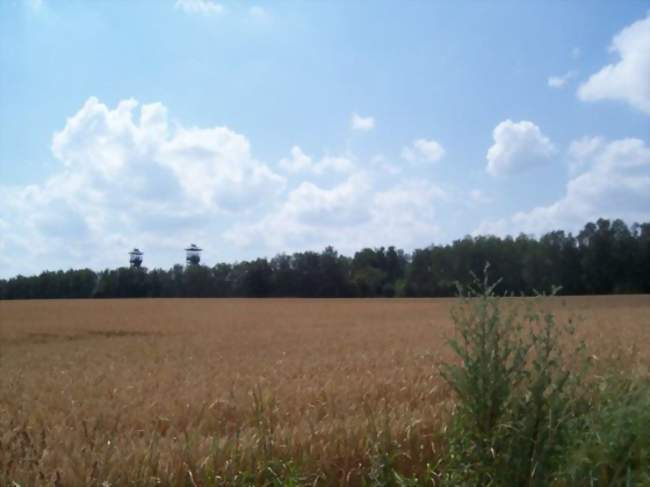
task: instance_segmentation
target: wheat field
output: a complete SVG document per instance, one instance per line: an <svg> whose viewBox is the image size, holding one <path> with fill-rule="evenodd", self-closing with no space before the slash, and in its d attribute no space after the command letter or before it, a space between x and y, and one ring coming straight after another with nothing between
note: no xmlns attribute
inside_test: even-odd
<svg viewBox="0 0 650 487"><path fill-rule="evenodd" d="M327 300L173 299L167 300L80 300L0 302L0 485L41 485L222 485L258 483L296 469L304 474L304 483L326 485L360 485L363 476L388 446L395 456L393 461L403 472L418 473L441 455L452 394L439 377L438 364L452 358L444 339L454 333L449 314L453 299ZM623 365L646 374L650 363L650 296L547 298L544 304L561 318L578 317L578 331L586 339L595 360L607 367Z"/></svg>

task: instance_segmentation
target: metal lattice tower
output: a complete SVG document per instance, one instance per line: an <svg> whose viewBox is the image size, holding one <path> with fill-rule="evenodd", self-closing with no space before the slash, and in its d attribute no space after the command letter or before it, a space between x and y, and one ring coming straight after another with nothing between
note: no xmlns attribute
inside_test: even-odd
<svg viewBox="0 0 650 487"><path fill-rule="evenodd" d="M143 252L138 249L139 248L134 248L133 250L129 252L129 262L131 267L138 268L141 266L143 259Z"/></svg>
<svg viewBox="0 0 650 487"><path fill-rule="evenodd" d="M189 247L185 249L186 255L186 261L187 265L198 265L200 262L200 252L203 250L196 245L192 243Z"/></svg>

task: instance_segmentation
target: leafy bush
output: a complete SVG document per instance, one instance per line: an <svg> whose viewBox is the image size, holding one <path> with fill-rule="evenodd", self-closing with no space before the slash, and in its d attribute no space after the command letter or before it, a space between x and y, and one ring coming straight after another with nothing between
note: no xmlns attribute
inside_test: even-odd
<svg viewBox="0 0 650 487"><path fill-rule="evenodd" d="M611 486L650 485L650 384L645 379L624 377L622 373L617 373L599 381L596 395L589 412L575 419L570 443L565 454L565 462L558 477L558 484L576 486L607 485Z"/></svg>
<svg viewBox="0 0 650 487"><path fill-rule="evenodd" d="M442 365L441 373L458 397L449 434L449 457L445 475L446 482L453 485L549 485L559 467L572 422L583 403L582 368L586 361L571 361L583 356L584 345L580 343L566 354L574 331L570 321L560 326L551 313L541 311L537 302L529 302L524 306L497 297L493 291L500 282L489 283L486 265L483 281L476 278L466 289L460 289L461 303L451 311L457 336L449 342L460 363Z"/></svg>

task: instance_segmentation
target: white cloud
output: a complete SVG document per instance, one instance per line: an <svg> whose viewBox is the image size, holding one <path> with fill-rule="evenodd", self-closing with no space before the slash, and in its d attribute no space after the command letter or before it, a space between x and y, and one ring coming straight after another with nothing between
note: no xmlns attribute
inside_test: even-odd
<svg viewBox="0 0 650 487"><path fill-rule="evenodd" d="M338 234L338 239L345 232L345 228L358 226L369 218L369 213L365 203L370 191L370 182L364 175L356 174L330 189L324 189L310 182L304 182L290 192L282 204L260 220L237 225L227 233L226 238L239 246L247 246L262 243L268 248L277 251L297 250L309 245L317 245Z"/></svg>
<svg viewBox="0 0 650 487"><path fill-rule="evenodd" d="M138 122L133 122L133 114L139 103L134 100L124 100L113 111L95 98L90 98L78 113L69 119L64 129L53 136L52 153L75 174L83 174L95 187L119 184L115 189L129 190L129 195L158 197L161 183L166 190L175 189L182 192L184 202L195 208L235 211L253 203L248 192L254 190L259 196L282 187L285 181L251 156L249 143L246 137L225 127L203 128L176 128L173 132L168 129L166 108L161 104L142 105Z"/></svg>
<svg viewBox="0 0 650 487"><path fill-rule="evenodd" d="M311 157L304 153L299 146L293 146L290 152L292 157L280 159L279 165L282 169L290 173L309 172L320 175L332 172L345 173L349 173L356 167L350 158L341 156L337 157L331 156L324 156L318 161L314 161Z"/></svg>
<svg viewBox="0 0 650 487"><path fill-rule="evenodd" d="M602 137L592 137L586 136L579 139L573 140L569 146L568 153L571 158L575 160L585 162L595 155L600 148L604 145L605 141Z"/></svg>
<svg viewBox="0 0 650 487"><path fill-rule="evenodd" d="M247 138L223 127L209 129L182 129L161 149L161 162L171 167L187 194L197 199L208 208L213 207L236 211L255 202L251 196L251 192L261 199L283 187L284 179L273 173L267 166L252 159Z"/></svg>
<svg viewBox="0 0 650 487"><path fill-rule="evenodd" d="M178 246L180 230L189 237L205 235L222 220L228 221L251 212L254 208L271 204L284 188L285 179L252 156L247 138L225 127L201 128L172 127L168 124L166 107L159 103L140 105L134 100L123 100L113 110L95 98L90 98L77 113L68 119L63 129L53 135L52 152L62 165L57 173L42 184L14 188L0 187L0 219L12 227L12 235L0 235L0 245L10 245L16 249L27 248L26 253L32 256L50 256L48 262L68 262L72 265L104 263L114 255L123 260L124 249L134 245ZM14 261L10 269L27 264ZM38 259L29 264L38 267Z"/></svg>
<svg viewBox="0 0 650 487"><path fill-rule="evenodd" d="M0 186L0 264L2 275L39 272L44 269L88 266L95 269L125 265L129 248L144 248L146 266L168 266L182 258L181 247L191 241L207 244L222 257L236 245L236 255L241 256L245 246L252 253L291 251L334 245L343 252L353 252L361 247L394 244L408 249L441 239L439 207L451 205L449 194L431 182L396 179L381 155L371 159L363 172L353 155L310 157L298 146L292 147L290 157L278 165L302 178L288 189L286 179L253 156L248 138L226 127L189 127L168 121L167 109L162 103L141 104L130 98L110 108L96 98L89 98L52 138L51 151L60 164L54 175L41 183L19 187ZM334 172L345 178L334 184L331 178L322 178L328 185L303 178ZM378 175L386 171L393 176L387 180ZM206 254L208 265L215 261Z"/></svg>
<svg viewBox="0 0 650 487"><path fill-rule="evenodd" d="M303 182L297 188L290 192L284 207L287 213L296 224L324 226L355 225L367 219L368 210L363 203L363 199L370 189L370 183L367 178L359 174L350 177L340 184L329 190L320 188L311 182Z"/></svg>
<svg viewBox="0 0 650 487"><path fill-rule="evenodd" d="M628 221L648 221L650 217L650 149L643 140L628 138L608 142L600 138L584 138L571 144L570 158L581 158L578 167L584 169L568 181L565 194L561 199L547 206L538 207L526 212L519 212L509 218L493 222L485 222L477 229L477 233L515 233L522 232L540 234L547 231L561 228L578 229L588 221L593 221L600 217L613 218L622 218Z"/></svg>
<svg viewBox="0 0 650 487"><path fill-rule="evenodd" d="M620 58L616 63L607 65L593 75L578 88L578 97L584 101L613 100L623 101L646 114L650 114L650 14L648 16L626 27L614 37L609 50L618 54Z"/></svg>
<svg viewBox="0 0 650 487"><path fill-rule="evenodd" d="M351 252L365 246L371 246L395 244L404 247L429 244L441 234L436 221L435 206L446 201L447 195L442 189L430 183L406 181L384 190L375 189L372 179L364 173L355 173L339 184L329 189L323 188L306 181L289 193L287 199L279 208L262 219L252 223L237 225L228 232L227 238L241 247L262 242L271 251L291 251L308 248L319 248L331 244L343 252Z"/></svg>
<svg viewBox="0 0 650 487"><path fill-rule="evenodd" d="M493 176L516 173L532 167L540 165L549 160L551 156L555 153L555 149L548 137L544 136L538 126L529 121L513 122L509 119L497 124L493 132L494 143L487 152L487 159L488 163L486 169L489 174Z"/></svg>
<svg viewBox="0 0 650 487"><path fill-rule="evenodd" d="M224 8L222 5L210 0L176 0L175 7L189 14L200 14L204 15L215 14L219 14L223 12Z"/></svg>
<svg viewBox="0 0 650 487"><path fill-rule="evenodd" d="M372 116L364 117L355 113L353 113L350 122L350 126L352 130L363 131L368 131L372 130L375 126L375 120Z"/></svg>
<svg viewBox="0 0 650 487"><path fill-rule="evenodd" d="M547 85L552 88L562 88L569 80L575 76L575 71L569 71L564 74L557 76L552 76L548 77L547 81Z"/></svg>
<svg viewBox="0 0 650 487"><path fill-rule="evenodd" d="M403 148L401 154L402 158L409 161L424 160L432 162L436 162L443 158L446 152L445 151L441 144L434 140L421 139L416 140L409 146Z"/></svg>
<svg viewBox="0 0 650 487"><path fill-rule="evenodd" d="M569 173L572 175L576 174L605 144L605 140L600 137L582 137L582 138L572 141L568 149L569 161Z"/></svg>
<svg viewBox="0 0 650 487"><path fill-rule="evenodd" d="M284 158L280 160L280 167L286 171L293 173L307 170L311 170L314 165L312 158L305 154L299 146L293 146L290 152L292 157L288 158Z"/></svg>

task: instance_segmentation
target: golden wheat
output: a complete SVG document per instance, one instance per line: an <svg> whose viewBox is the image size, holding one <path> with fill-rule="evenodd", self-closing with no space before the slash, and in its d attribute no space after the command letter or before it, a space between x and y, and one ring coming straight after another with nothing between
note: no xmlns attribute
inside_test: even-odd
<svg viewBox="0 0 650 487"><path fill-rule="evenodd" d="M440 455L451 394L439 377L436 364L451 357L444 339L453 332L448 312L453 300L291 300L231 300L140 300L0 302L0 483L78 485L170 484L201 485L207 477L226 483L240 470L254 471L276 460L298 465L314 481L329 485L358 485L376 450L388 441L398 456L395 461L403 471L420 472ZM614 351L635 346L639 353L625 355L626 365L647 371L650 360L650 296L549 298L545 304L562 317L581 315L580 333L587 338L596 357L610 357Z"/></svg>

